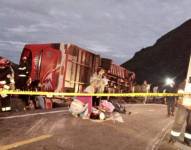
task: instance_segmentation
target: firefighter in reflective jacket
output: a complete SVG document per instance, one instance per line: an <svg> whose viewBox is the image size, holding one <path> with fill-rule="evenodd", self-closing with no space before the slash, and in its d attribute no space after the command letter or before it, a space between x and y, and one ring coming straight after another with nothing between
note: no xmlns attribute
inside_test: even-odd
<svg viewBox="0 0 191 150"><path fill-rule="evenodd" d="M172 129L170 135L171 133L171 137L170 142L180 141L181 132L183 127L186 121L186 125L184 135L184 143L189 146L191 146L191 110L184 106L183 103L183 97L179 97L178 104L177 113L176 111L175 119ZM184 93L184 90L183 90L185 86L186 80L180 84L179 88L178 93Z"/></svg>
<svg viewBox="0 0 191 150"><path fill-rule="evenodd" d="M176 112L175 119L171 132L171 135L170 142L173 141L180 140L180 138L181 132L185 122L186 122L186 126L184 134L184 142L189 146L191 146L191 99L190 95L185 95L181 98L179 98L179 103L178 108ZM180 92L185 93L183 92L190 93L191 91L191 57L190 55L190 59L188 67L187 75L186 79L179 88L179 94Z"/></svg>
<svg viewBox="0 0 191 150"><path fill-rule="evenodd" d="M27 86L27 82L29 75L29 71L28 67L27 58L25 55L23 58L22 56L22 60L18 68L17 73L16 88L16 89L25 90L26 90Z"/></svg>
<svg viewBox="0 0 191 150"><path fill-rule="evenodd" d="M1 59L0 62L0 90L7 90L12 89L13 86L14 88L14 73L10 65L10 62L9 61L5 59ZM1 106L1 111L10 111L11 109L11 105L10 96L5 94L1 94L0 96Z"/></svg>

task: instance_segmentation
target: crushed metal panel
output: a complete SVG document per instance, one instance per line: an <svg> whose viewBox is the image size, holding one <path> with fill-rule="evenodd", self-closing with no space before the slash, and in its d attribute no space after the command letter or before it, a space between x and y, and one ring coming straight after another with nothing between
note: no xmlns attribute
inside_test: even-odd
<svg viewBox="0 0 191 150"><path fill-rule="evenodd" d="M76 65L75 61L76 62L77 62L77 58L76 56L72 56L68 54L67 71L66 69L65 80L65 87L74 88L74 83L76 82L75 79Z"/></svg>

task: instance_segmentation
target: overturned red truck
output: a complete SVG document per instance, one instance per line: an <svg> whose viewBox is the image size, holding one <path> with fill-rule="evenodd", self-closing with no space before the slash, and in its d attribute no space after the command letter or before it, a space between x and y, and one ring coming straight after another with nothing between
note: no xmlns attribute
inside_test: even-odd
<svg viewBox="0 0 191 150"><path fill-rule="evenodd" d="M30 69L30 76L32 81L39 80L43 86L42 91L46 91L69 92L79 92L80 88L84 89L89 84L91 75L97 71L100 67L106 70L106 77L110 80L109 84L110 88L117 89L117 90L113 92L127 92L131 90L133 81L134 81L135 75L134 73L118 65L112 63L112 60L100 57L100 55L95 54L87 50L72 44L56 43L52 43L50 44L29 44L25 45L21 56L22 59L25 55L28 59L28 65ZM21 58L20 64L22 60Z"/></svg>

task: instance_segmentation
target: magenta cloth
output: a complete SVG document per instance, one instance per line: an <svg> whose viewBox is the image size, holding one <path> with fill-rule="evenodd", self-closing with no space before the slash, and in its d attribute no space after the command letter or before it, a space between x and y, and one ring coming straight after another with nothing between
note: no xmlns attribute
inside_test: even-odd
<svg viewBox="0 0 191 150"><path fill-rule="evenodd" d="M77 96L76 99L77 99L84 103L84 104L88 104L88 113L91 113L92 107L92 96Z"/></svg>

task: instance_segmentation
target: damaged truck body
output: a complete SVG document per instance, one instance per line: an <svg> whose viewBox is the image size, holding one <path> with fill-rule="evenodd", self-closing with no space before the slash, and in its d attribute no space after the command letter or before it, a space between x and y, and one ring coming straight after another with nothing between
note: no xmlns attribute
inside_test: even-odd
<svg viewBox="0 0 191 150"><path fill-rule="evenodd" d="M22 53L21 58L25 56L28 58L28 65L30 69L30 76L32 81L39 80L42 85L42 91L46 91L69 92L78 92L82 89L89 85L92 74L96 72L101 66L106 72L106 76L110 81L110 85L109 83L110 88L115 88L119 90L113 92L127 92L131 90L135 75L134 73L118 65L112 63L111 59L102 58L98 55L85 49L84 49L72 44L58 43L51 43L49 44L29 44L25 45ZM20 59L21 64L22 59Z"/></svg>

